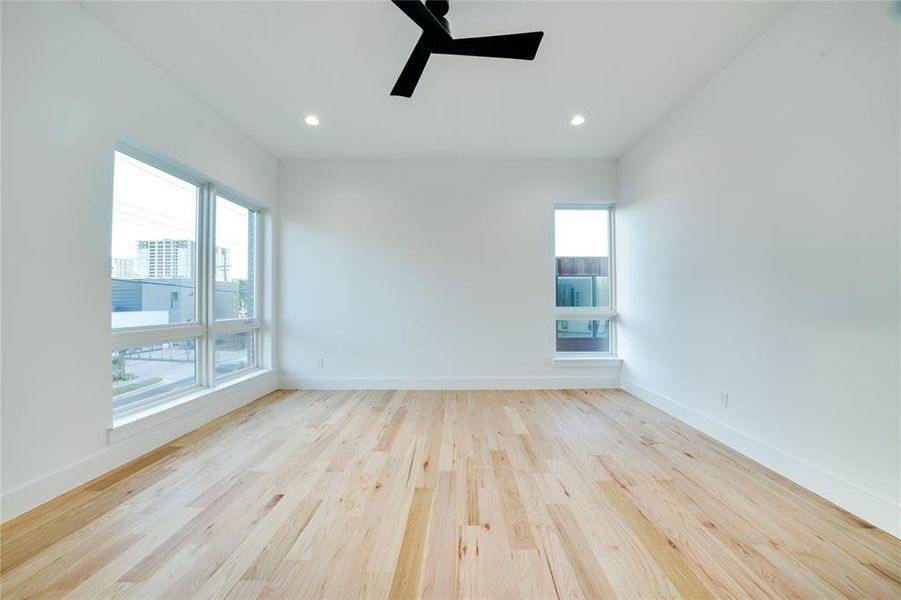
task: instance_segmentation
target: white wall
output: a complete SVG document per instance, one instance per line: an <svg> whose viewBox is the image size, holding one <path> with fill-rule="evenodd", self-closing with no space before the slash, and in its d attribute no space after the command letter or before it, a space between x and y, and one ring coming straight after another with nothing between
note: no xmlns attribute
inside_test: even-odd
<svg viewBox="0 0 901 600"><path fill-rule="evenodd" d="M615 163L609 161L423 160L347 161L304 161L283 165L280 190L280 374L285 385L309 387L410 387L414 388L545 387L560 385L618 385L618 369L552 369L543 362L554 354L554 276L553 209L555 202L613 202L616 189Z"/></svg>
<svg viewBox="0 0 901 600"><path fill-rule="evenodd" d="M899 517L899 102L898 33L889 4L803 3L795 7L622 158L618 231L620 342L625 387L885 529L900 534ZM729 392L729 408L720 408L719 391Z"/></svg>
<svg viewBox="0 0 901 600"><path fill-rule="evenodd" d="M111 421L109 277L113 148L118 134L140 141L272 207L276 201L278 163L200 103L74 3L2 3L2 197L2 347L2 469L3 519L10 517L193 428L237 404L268 390L265 385L243 395L206 407L152 431L110 446L107 442L107 428Z"/></svg>

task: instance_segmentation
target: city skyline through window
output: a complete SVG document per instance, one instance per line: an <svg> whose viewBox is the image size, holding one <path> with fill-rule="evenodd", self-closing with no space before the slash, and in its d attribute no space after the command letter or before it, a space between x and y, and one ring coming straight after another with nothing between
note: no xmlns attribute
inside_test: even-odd
<svg viewBox="0 0 901 600"><path fill-rule="evenodd" d="M138 261L138 241L163 240L190 240L196 242L197 186L173 176L120 152L116 152L114 170L112 252L113 259Z"/></svg>
<svg viewBox="0 0 901 600"><path fill-rule="evenodd" d="M196 236L197 186L148 165L120 152L116 152L115 163L112 248L113 271L121 271L117 276L123 278L154 277L152 273L135 272L130 277L122 266L123 261L134 261L134 269L138 270L145 247L171 242L176 246L182 242L192 242L191 252L196 254ZM252 211L218 195L216 210L216 247L227 254L228 275L217 279L228 281L248 278L248 229ZM160 255L164 250L150 247L151 251Z"/></svg>

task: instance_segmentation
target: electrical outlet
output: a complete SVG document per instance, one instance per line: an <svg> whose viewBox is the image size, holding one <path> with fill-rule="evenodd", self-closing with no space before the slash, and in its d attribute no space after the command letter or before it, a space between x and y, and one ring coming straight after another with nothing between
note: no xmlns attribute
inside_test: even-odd
<svg viewBox="0 0 901 600"><path fill-rule="evenodd" d="M720 399L721 407L726 408L728 408L729 402L729 396L727 392L721 391L720 394Z"/></svg>
<svg viewBox="0 0 901 600"><path fill-rule="evenodd" d="M317 362L317 367L321 369L324 368L325 364L325 361L324 357L320 357Z"/></svg>

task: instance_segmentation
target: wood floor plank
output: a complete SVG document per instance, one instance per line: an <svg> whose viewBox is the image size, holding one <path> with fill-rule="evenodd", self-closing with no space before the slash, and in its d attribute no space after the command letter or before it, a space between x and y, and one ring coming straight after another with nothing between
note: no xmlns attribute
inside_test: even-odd
<svg viewBox="0 0 901 600"><path fill-rule="evenodd" d="M42 523L17 539L11 534L8 538L5 531L0 535L3 539L0 577L31 557L76 532L87 528L96 520L129 498L136 489L172 475L174 471L167 469L149 469L134 474L110 488L101 491L85 490L73 498L68 510Z"/></svg>
<svg viewBox="0 0 901 600"><path fill-rule="evenodd" d="M406 408L398 408L393 414L391 420L383 431L378 443L373 450L377 451L390 451L395 438L406 417Z"/></svg>
<svg viewBox="0 0 901 600"><path fill-rule="evenodd" d="M573 570L573 566L567 555L556 529L553 524L538 527L538 534L542 543L542 554L552 581L556 598L584 598L579 583Z"/></svg>
<svg viewBox="0 0 901 600"><path fill-rule="evenodd" d="M438 486L435 491L432 512L430 519L432 532L428 537L428 545L424 554L422 597L439 600L446 597L449 590L455 590L459 557L457 553L457 546L459 539L456 523L456 474L452 472L443 472L439 474Z"/></svg>
<svg viewBox="0 0 901 600"><path fill-rule="evenodd" d="M555 505L549 507L549 512L563 547L572 566L576 578L586 598L615 598L616 594L584 535L580 526L567 505Z"/></svg>
<svg viewBox="0 0 901 600"><path fill-rule="evenodd" d="M72 598L101 598L115 589L128 590L132 584L117 583L118 579L141 561L167 538L190 522L203 509L183 507L160 514L156 514L142 527L133 529L137 533L142 533L141 539L129 547L92 574L69 594Z"/></svg>
<svg viewBox="0 0 901 600"><path fill-rule="evenodd" d="M241 580L246 581L268 582L272 580L277 566L285 557L321 505L321 500L309 500L301 503L290 517L273 532L271 537L253 562L242 574Z"/></svg>
<svg viewBox="0 0 901 600"><path fill-rule="evenodd" d="M502 512L508 535L508 543L512 549L535 549L535 545L527 515L508 456L505 451L495 450L491 451L494 474L501 501Z"/></svg>
<svg viewBox="0 0 901 600"><path fill-rule="evenodd" d="M467 525L476 526L480 524L479 514L478 495L479 481L477 469L472 457L467 457L466 462L466 471L465 475L466 493Z"/></svg>
<svg viewBox="0 0 901 600"><path fill-rule="evenodd" d="M901 598L901 542L620 390L390 391L279 391L243 407L2 525L0 532L0 595L6 600L24 598L478 598Z"/></svg>
<svg viewBox="0 0 901 600"><path fill-rule="evenodd" d="M673 542L660 533L631 501L616 482L600 482L599 484L617 511L659 566L682 597L698 599L713 598L711 593L691 570Z"/></svg>
<svg viewBox="0 0 901 600"><path fill-rule="evenodd" d="M398 599L419 597L420 578L424 556L434 489L426 488L416 488L411 506L397 563L389 593L389 598Z"/></svg>

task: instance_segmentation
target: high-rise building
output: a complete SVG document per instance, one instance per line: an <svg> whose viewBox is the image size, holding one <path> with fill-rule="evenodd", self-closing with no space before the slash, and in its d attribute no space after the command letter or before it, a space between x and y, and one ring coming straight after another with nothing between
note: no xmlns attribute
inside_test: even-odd
<svg viewBox="0 0 901 600"><path fill-rule="evenodd" d="M229 282L230 260L230 252L228 248L220 247L215 247L215 282Z"/></svg>
<svg viewBox="0 0 901 600"><path fill-rule="evenodd" d="M130 278L163 279L193 279L195 275L196 258L195 242L191 240L138 240L137 245L137 259L113 259L113 277ZM215 260L216 268L215 281L225 282L229 281L230 261L230 249L221 247L215 247L216 256ZM130 272L132 275L115 275L119 272ZM116 265L121 262L121 267ZM130 268L127 263L131 263Z"/></svg>
<svg viewBox="0 0 901 600"><path fill-rule="evenodd" d="M135 268L136 264L135 259L129 258L117 258L113 257L111 267L112 278L119 279L130 279L135 278L136 274Z"/></svg>
<svg viewBox="0 0 901 600"><path fill-rule="evenodd" d="M138 240L136 272L139 277L154 279L192 279L195 275L195 242L191 240L172 240L167 239L163 240Z"/></svg>

